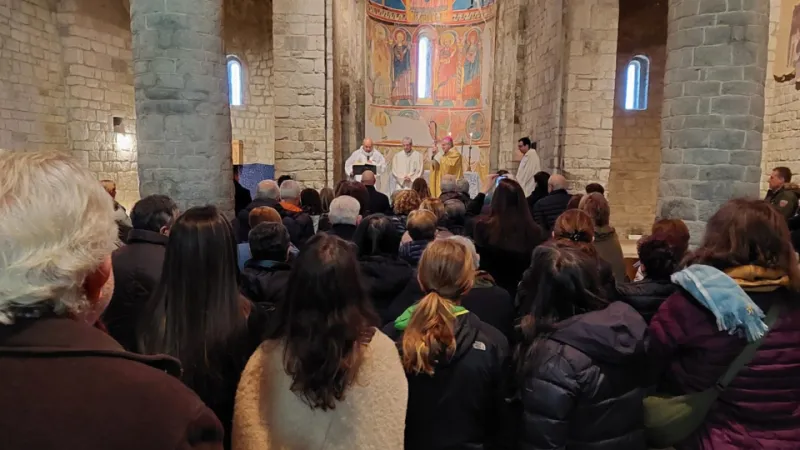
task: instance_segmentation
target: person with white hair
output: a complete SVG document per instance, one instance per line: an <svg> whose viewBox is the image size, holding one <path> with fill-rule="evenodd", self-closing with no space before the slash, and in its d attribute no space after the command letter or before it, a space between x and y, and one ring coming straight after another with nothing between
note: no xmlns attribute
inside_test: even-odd
<svg viewBox="0 0 800 450"><path fill-rule="evenodd" d="M335 235L347 241L352 241L358 224L361 220L360 209L360 204L354 197L343 195L334 199L330 206L329 218L332 225L328 233Z"/></svg>
<svg viewBox="0 0 800 450"><path fill-rule="evenodd" d="M442 202L446 202L449 200L456 199L461 200L461 194L458 187L458 181L454 175L443 175L441 182L441 189L442 193L440 194L439 198Z"/></svg>
<svg viewBox="0 0 800 450"><path fill-rule="evenodd" d="M564 176L559 174L554 174L549 177L548 184L549 195L539 200L534 206L532 213L534 219L539 226L549 235L557 219L567 208L568 204L572 197L567 191L568 186L568 182Z"/></svg>
<svg viewBox="0 0 800 450"><path fill-rule="evenodd" d="M114 288L111 257L117 241L117 228L113 214L113 201L87 169L64 153L48 152L0 152L0 324L0 364L3 382L0 386L0 400L14 407L0 421L4 450L71 448L86 450L183 449L222 449L223 429L213 413L180 381L181 369L179 361L166 356L143 356L127 352L96 323L108 304ZM99 439L97 424L104 425Z"/></svg>
<svg viewBox="0 0 800 450"><path fill-rule="evenodd" d="M298 182L291 179L286 179L280 186L280 195L281 201L279 205L282 208L278 211L281 215L283 223L289 232L292 244L302 249L305 242L315 234L314 230L313 219L302 209L300 199L303 186Z"/></svg>
<svg viewBox="0 0 800 450"><path fill-rule="evenodd" d="M395 181L394 190L411 189L413 181L422 176L424 164L423 165L422 154L413 150L413 141L409 136L402 139L403 151L396 153L392 161L392 174Z"/></svg>
<svg viewBox="0 0 800 450"><path fill-rule="evenodd" d="M348 177L357 181L361 182L361 174L354 174L354 166L371 165L375 166L375 174L378 180L377 186L381 187L381 176L386 168L386 161L384 157L379 151L375 149L372 139L365 138L361 147L352 153L345 163L345 172Z"/></svg>
<svg viewBox="0 0 800 450"><path fill-rule="evenodd" d="M280 204L281 197L279 185L275 180L263 180L257 184L257 191L254 199L243 209L237 214L235 227L236 233L237 243L244 243L248 242L248 235L251 228L249 224L249 217L251 212L255 209L261 207L269 207L274 209L280 213L282 212L282 208Z"/></svg>

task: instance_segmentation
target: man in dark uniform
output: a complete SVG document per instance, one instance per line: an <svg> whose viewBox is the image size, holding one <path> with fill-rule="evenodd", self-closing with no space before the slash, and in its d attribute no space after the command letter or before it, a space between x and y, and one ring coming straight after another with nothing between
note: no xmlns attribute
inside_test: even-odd
<svg viewBox="0 0 800 450"><path fill-rule="evenodd" d="M776 167L772 172L768 180L769 188L765 200L775 207L787 220L795 215L798 207L798 192L799 188L795 185L791 184L792 174L790 169L786 167Z"/></svg>

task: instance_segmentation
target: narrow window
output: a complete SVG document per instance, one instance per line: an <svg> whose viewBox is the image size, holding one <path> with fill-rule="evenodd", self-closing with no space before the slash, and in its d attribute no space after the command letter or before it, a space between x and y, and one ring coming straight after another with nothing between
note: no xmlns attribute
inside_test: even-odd
<svg viewBox="0 0 800 450"><path fill-rule="evenodd" d="M624 107L628 110L643 110L647 109L649 74L649 59L642 55L635 57L628 63L625 74L625 90Z"/></svg>
<svg viewBox="0 0 800 450"><path fill-rule="evenodd" d="M427 99L431 98L432 60L432 52L431 41L429 37L424 36L419 39L417 79L417 97L420 99Z"/></svg>
<svg viewBox="0 0 800 450"><path fill-rule="evenodd" d="M227 63L228 79L229 86L230 104L232 106L240 106L243 104L242 69L242 65L238 58L230 56Z"/></svg>

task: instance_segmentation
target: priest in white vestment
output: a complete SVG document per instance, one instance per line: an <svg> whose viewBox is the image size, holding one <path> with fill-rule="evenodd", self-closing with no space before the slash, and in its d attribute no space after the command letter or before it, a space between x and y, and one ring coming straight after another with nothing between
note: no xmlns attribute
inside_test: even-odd
<svg viewBox="0 0 800 450"><path fill-rule="evenodd" d="M382 186L381 179L381 174L386 170L386 162L384 157L381 153L374 149L374 145L372 140L368 138L363 141L362 147L352 153L345 163L346 176L353 178L357 181L361 181L361 175L354 176L353 165L376 165L376 170L375 174L377 179L376 187Z"/></svg>
<svg viewBox="0 0 800 450"><path fill-rule="evenodd" d="M536 186L534 175L541 171L541 165L535 144L532 145L529 137L524 137L518 141L518 148L523 155L516 176L517 181L523 189L526 197L532 193Z"/></svg>
<svg viewBox="0 0 800 450"><path fill-rule="evenodd" d="M423 159L420 153L413 150L413 140L409 137L405 137L402 142L403 146L403 151L396 153L392 162L392 175L395 180L395 186L394 191L405 189L411 189L413 181L422 176L423 172Z"/></svg>

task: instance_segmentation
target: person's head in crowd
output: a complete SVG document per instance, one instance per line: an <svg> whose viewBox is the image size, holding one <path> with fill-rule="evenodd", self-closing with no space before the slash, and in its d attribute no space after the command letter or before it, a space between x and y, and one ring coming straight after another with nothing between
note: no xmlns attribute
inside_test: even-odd
<svg viewBox="0 0 800 450"><path fill-rule="evenodd" d="M735 199L726 203L711 217L706 226L705 235L700 246L686 258L685 265L703 264L711 266L723 271L750 265L784 274L789 277L789 288L800 292L800 270L796 254L791 244L790 235L786 221L778 211L766 202L759 200Z"/></svg>
<svg viewBox="0 0 800 450"><path fill-rule="evenodd" d="M252 228L262 223L281 223L282 219L279 213L274 208L268 207L258 207L251 210L251 211L248 217L248 225Z"/></svg>
<svg viewBox="0 0 800 450"><path fill-rule="evenodd" d="M498 183L492 197L491 208L488 220L488 244L499 246L508 250L519 251L528 251L543 241L545 237L541 229L533 220L523 189L516 181L506 178Z"/></svg>
<svg viewBox="0 0 800 450"><path fill-rule="evenodd" d="M345 195L343 195L335 198L330 207L329 218L332 225L339 225L339 224L356 226L361 219L359 202L355 198Z"/></svg>
<svg viewBox="0 0 800 450"><path fill-rule="evenodd" d="M114 286L110 255L116 246L118 229L113 214L112 198L88 171L75 160L62 153L0 151L0 256L0 325L10 325L22 318L49 311L59 316L66 316L92 324L96 322L110 301Z"/></svg>
<svg viewBox="0 0 800 450"><path fill-rule="evenodd" d="M469 182L466 178L463 177L457 180L457 191L465 194L469 195L470 191L470 187Z"/></svg>
<svg viewBox="0 0 800 450"><path fill-rule="evenodd" d="M323 212L322 202L320 194L317 190L309 188L301 190L300 197L300 205L306 213L312 216L321 215Z"/></svg>
<svg viewBox="0 0 800 450"><path fill-rule="evenodd" d="M397 193L394 201L393 208L395 215L405 216L409 214L420 207L421 199L415 190L402 190Z"/></svg>
<svg viewBox="0 0 800 450"><path fill-rule="evenodd" d="M427 181L423 178L418 178L412 182L412 190L416 192L421 200L431 197L431 193Z"/></svg>
<svg viewBox="0 0 800 450"><path fill-rule="evenodd" d="M386 216L382 214L373 214L363 219L359 224L354 236L353 241L357 246L359 250L359 255L366 256L373 256L382 255L397 256L402 237L398 232L391 220Z"/></svg>
<svg viewBox="0 0 800 450"><path fill-rule="evenodd" d="M773 169L771 173L768 181L769 189L775 191L779 189L788 183L791 183L792 179L792 174L791 170L787 167L780 166Z"/></svg>
<svg viewBox="0 0 800 450"><path fill-rule="evenodd" d="M683 255L677 248L670 243L670 239L667 235L660 233L656 233L642 239L638 244L638 253L643 272L648 279L669 281L672 274L677 271Z"/></svg>
<svg viewBox="0 0 800 450"><path fill-rule="evenodd" d="M369 207L370 199L368 190L362 183L355 181L345 181L339 188L336 193L336 197L342 196L346 195L356 199L360 205L360 213L362 216L366 215Z"/></svg>
<svg viewBox="0 0 800 450"><path fill-rule="evenodd" d="M572 195L567 205L567 210L578 209L579 209L580 203L584 196L585 195L578 193L580 194L576 194Z"/></svg>
<svg viewBox="0 0 800 450"><path fill-rule="evenodd" d="M404 137L402 140L403 149L406 154L410 154L413 150L413 139L410 137Z"/></svg>
<svg viewBox="0 0 800 450"><path fill-rule="evenodd" d="M330 209L330 205L335 197L334 191L328 187L324 187L320 192L321 205L323 213L328 213Z"/></svg>
<svg viewBox="0 0 800 450"><path fill-rule="evenodd" d="M580 210L586 212L592 219L596 228L608 226L610 221L610 207L608 202L602 194L596 193L588 194L581 199L579 207Z"/></svg>
<svg viewBox="0 0 800 450"><path fill-rule="evenodd" d="M444 204L439 198L435 198L431 197L424 200L420 203L419 209L431 211L436 217L439 224L441 224L446 221L447 217L445 209Z"/></svg>
<svg viewBox="0 0 800 450"><path fill-rule="evenodd" d="M407 230L411 238L415 241L429 241L434 239L436 235L438 221L434 213L428 210L419 209L410 213L407 220Z"/></svg>
<svg viewBox="0 0 800 450"><path fill-rule="evenodd" d="M300 206L300 194L302 190L300 183L291 179L287 179L282 183L280 185L280 196L282 203L290 204L296 206Z"/></svg>
<svg viewBox="0 0 800 450"><path fill-rule="evenodd" d="M651 234L662 234L664 238L671 246L675 248L676 256L680 262L688 251L690 236L689 229L683 221L679 219L658 219L653 225L651 229Z"/></svg>
<svg viewBox="0 0 800 450"><path fill-rule="evenodd" d="M335 236L322 232L311 238L299 256L289 278L285 302L276 310L277 322L282 325L278 335L286 346L283 355L283 368L292 379L291 390L313 409L330 410L347 395L347 391L354 383L366 349L365 340L379 319L374 311L365 289L353 245Z"/></svg>
<svg viewBox="0 0 800 450"><path fill-rule="evenodd" d="M290 175L281 175L283 176L279 177L277 183L280 188L286 180L293 180L293 177Z"/></svg>
<svg viewBox="0 0 800 450"><path fill-rule="evenodd" d="M454 147L454 142L452 138L453 137L447 136L446 137L442 139L442 150L446 153Z"/></svg>
<svg viewBox="0 0 800 450"><path fill-rule="evenodd" d="M251 229L248 236L249 245L253 259L261 261L270 261L285 262L288 260L290 244L290 237L288 231L282 223L260 223Z"/></svg>
<svg viewBox="0 0 800 450"><path fill-rule="evenodd" d="M367 170L362 173L362 176L361 183L365 185L366 186L375 186L376 182L376 178L375 173L369 170Z"/></svg>
<svg viewBox="0 0 800 450"><path fill-rule="evenodd" d="M444 202L444 217L446 217L448 224L457 225L464 225L466 218L466 205L460 200L456 199L452 199Z"/></svg>
<svg viewBox="0 0 800 450"><path fill-rule="evenodd" d="M146 307L138 328L139 352L145 354L167 354L180 360L184 370L182 380L194 390L209 388L208 383L221 379L222 362L228 359L229 342L245 330L248 302L240 296L238 282L237 248L231 225L222 213L215 206L193 207L180 215L171 229L161 277Z"/></svg>
<svg viewBox="0 0 800 450"><path fill-rule="evenodd" d="M156 194L148 196L138 201L133 208L130 216L133 229L148 231L168 235L170 227L179 214L178 207L170 197Z"/></svg>
<svg viewBox="0 0 800 450"><path fill-rule="evenodd" d="M518 142L518 149L524 156L531 149L532 143L530 138L528 137L522 137Z"/></svg>
<svg viewBox="0 0 800 450"><path fill-rule="evenodd" d="M595 234L593 221L585 212L575 209L571 210L567 210L558 217L554 225L553 236L555 240L569 241L578 248L590 255L597 256L597 252L593 245L594 237Z"/></svg>
<svg viewBox="0 0 800 450"><path fill-rule="evenodd" d="M601 184L597 183L591 183L586 186L585 190L587 195L589 194L596 193L603 195L605 194L605 189Z"/></svg>
<svg viewBox="0 0 800 450"><path fill-rule="evenodd" d="M374 150L374 143L372 139L368 138L367 138L363 140L362 145L365 152L369 154L370 153Z"/></svg>
<svg viewBox="0 0 800 450"><path fill-rule="evenodd" d="M453 236L446 238L460 243L465 246L472 258L474 271L478 271L480 266L480 258L474 243L472 240L467 237L463 236Z"/></svg>
<svg viewBox="0 0 800 450"><path fill-rule="evenodd" d="M264 180L258 183L255 198L262 200L271 200L280 201L280 189L278 184L273 180Z"/></svg>
<svg viewBox="0 0 800 450"><path fill-rule="evenodd" d="M442 193L452 192L456 192L458 190L456 176L447 174L442 176L441 185L441 189Z"/></svg>
<svg viewBox="0 0 800 450"><path fill-rule="evenodd" d="M536 190L546 192L548 191L548 184L550 176L548 172L541 171L534 174L535 188Z"/></svg>
<svg viewBox="0 0 800 450"><path fill-rule="evenodd" d="M568 190L568 183L566 179L563 175L558 174L554 174L549 177L548 182L548 191L552 192L560 190Z"/></svg>
<svg viewBox="0 0 800 450"><path fill-rule="evenodd" d="M113 200L114 198L115 200L117 191L116 184L113 180L101 180L100 183L106 192L110 195Z"/></svg>
<svg viewBox="0 0 800 450"><path fill-rule="evenodd" d="M456 349L455 323L456 319L454 308L473 287L475 266L470 252L462 243L451 239L436 240L426 248L419 263L417 279L424 295L417 305L404 331L401 344L402 363L407 373L433 375L437 361L446 360L452 357Z"/></svg>

